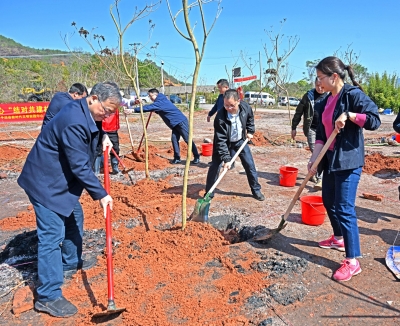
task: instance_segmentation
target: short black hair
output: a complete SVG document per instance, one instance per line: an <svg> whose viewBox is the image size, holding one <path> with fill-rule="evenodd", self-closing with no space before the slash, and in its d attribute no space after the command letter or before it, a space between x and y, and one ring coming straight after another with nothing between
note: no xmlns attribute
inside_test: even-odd
<svg viewBox="0 0 400 326"><path fill-rule="evenodd" d="M154 93L159 94L159 91L155 88L153 88L149 90L148 93Z"/></svg>
<svg viewBox="0 0 400 326"><path fill-rule="evenodd" d="M220 79L219 81L218 79L217 85L219 85L224 86L229 88L229 82L225 79Z"/></svg>
<svg viewBox="0 0 400 326"><path fill-rule="evenodd" d="M88 96L88 91L85 85L84 85L80 83L75 83L70 87L69 92L70 93L78 93L78 95L83 95L85 92Z"/></svg>
<svg viewBox="0 0 400 326"><path fill-rule="evenodd" d="M229 89L225 92L224 97L224 99L229 99L233 98L236 101L240 100L239 99L239 95L237 91L238 90L233 89Z"/></svg>

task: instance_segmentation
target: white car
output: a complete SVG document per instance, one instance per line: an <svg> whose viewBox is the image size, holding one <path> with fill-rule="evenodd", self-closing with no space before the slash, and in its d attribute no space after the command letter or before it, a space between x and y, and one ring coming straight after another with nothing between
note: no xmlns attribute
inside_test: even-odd
<svg viewBox="0 0 400 326"><path fill-rule="evenodd" d="M151 103L151 101L150 97L149 97L147 92L140 92L140 96L139 97L143 104ZM132 98L136 99L137 97L135 92L131 92L130 94L131 98Z"/></svg>
<svg viewBox="0 0 400 326"><path fill-rule="evenodd" d="M206 100L204 96L198 96L198 103L201 104L206 104Z"/></svg>

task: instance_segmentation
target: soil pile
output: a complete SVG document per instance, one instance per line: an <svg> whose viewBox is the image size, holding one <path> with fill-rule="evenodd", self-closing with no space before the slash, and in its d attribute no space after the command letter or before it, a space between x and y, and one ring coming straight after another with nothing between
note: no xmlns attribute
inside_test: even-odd
<svg viewBox="0 0 400 326"><path fill-rule="evenodd" d="M264 137L264 136L261 131L256 131L253 136L253 137L252 141L255 146L263 146L268 144L268 142Z"/></svg>
<svg viewBox="0 0 400 326"><path fill-rule="evenodd" d="M149 144L148 148L149 154L149 170L160 170L164 169L170 165L169 160L164 157L160 157L163 155L159 148ZM137 171L145 171L145 152L144 147L140 149L139 155L144 162L139 162L135 160L135 159L131 153L124 156L125 157L121 159L128 170L133 169ZM122 169L122 166L119 167Z"/></svg>
<svg viewBox="0 0 400 326"><path fill-rule="evenodd" d="M260 272L253 267L260 259L247 243L242 243L230 246L220 232L208 224L189 222L183 232L179 226L181 195L172 193L167 181L142 180L134 186L128 186L117 183L112 184L111 193L115 201L112 215L116 305L128 310L112 322L118 325L200 325L211 323L215 325L232 324L249 324L247 302L254 292L260 292L271 284L264 271ZM98 264L90 270L79 272L63 286L63 294L79 308L79 314L67 320L72 324L79 325L96 323L108 320L93 320L94 313L104 310L107 305L107 282L106 261L103 252L98 258ZM103 209L86 194L81 200L85 213L85 230L104 228ZM30 226L34 227L34 212L20 213L17 218L4 219L0 225L2 229L18 228ZM85 255L95 255L99 253L97 247L104 244L104 236L97 231L98 237L85 238ZM251 311L251 320L261 320L266 316ZM51 323L54 319L42 314L39 317ZM188 204L194 204L194 200L190 200ZM188 211L194 209L189 206Z"/></svg>
<svg viewBox="0 0 400 326"><path fill-rule="evenodd" d="M363 168L363 172L369 174L374 174L378 172L391 171L396 172L400 172L400 158L388 157L381 155L383 154L377 153L373 153L373 154L365 156L365 165Z"/></svg>
<svg viewBox="0 0 400 326"><path fill-rule="evenodd" d="M26 148L22 147L17 147L10 145L0 146L0 165L2 170L21 171L25 160L30 150Z"/></svg>

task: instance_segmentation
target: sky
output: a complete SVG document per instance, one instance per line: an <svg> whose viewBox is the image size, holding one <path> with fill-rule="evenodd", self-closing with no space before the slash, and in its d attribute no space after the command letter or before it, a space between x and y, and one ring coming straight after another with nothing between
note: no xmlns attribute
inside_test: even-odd
<svg viewBox="0 0 400 326"><path fill-rule="evenodd" d="M321 1L309 0L221 0L222 11L208 37L198 83L211 85L221 78L227 78L227 69L230 73L234 67L242 67L242 76L248 76L252 74L240 58L242 52L248 65L252 66L255 74L259 75L259 53L261 53L261 64L263 72L267 67L264 47L271 51L271 43L265 30L272 31L272 35L284 34L280 48L284 51L287 47L288 36L298 36L299 42L292 54L288 57L287 64L292 74L291 80L295 82L304 78L306 71L306 61L321 59L334 53L343 53L349 46L359 58L358 62L367 68L369 73L400 73L400 37L399 0L352 0ZM110 15L110 6L114 0L71 0L67 1L53 0L0 0L0 10L3 14L0 20L0 34L26 46L37 48L68 50L62 37L67 36L69 48L90 51L89 48L74 30L70 23L75 22L77 28L83 27L93 34L103 35L106 40L104 44L111 48L117 47L117 34L115 26ZM161 4L146 17L132 24L125 34L124 44L141 43L146 45L139 54L139 59L145 59L154 44L159 43L156 51L151 58L158 66L163 61L165 70L180 80L190 82L195 62L193 46L176 31L171 20L166 0L162 0ZM143 0L121 0L119 5L122 25L126 24L134 14L136 6L139 10L152 1ZM194 29L198 42L202 41L202 27L197 7L191 11L191 23L197 23ZM211 26L217 11L217 2L204 5L207 27ZM181 8L181 0L170 0L171 9L174 14ZM180 14L177 19L178 27L185 33L183 18ZM149 18L155 27L149 40ZM281 26L282 19L287 19Z"/></svg>

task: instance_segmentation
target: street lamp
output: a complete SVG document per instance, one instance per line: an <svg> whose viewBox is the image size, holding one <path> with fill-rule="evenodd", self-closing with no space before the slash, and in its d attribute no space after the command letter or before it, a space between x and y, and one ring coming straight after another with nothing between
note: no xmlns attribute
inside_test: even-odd
<svg viewBox="0 0 400 326"><path fill-rule="evenodd" d="M161 93L165 94L164 93L164 82L163 71L163 67L164 63L165 62L161 61L161 82L162 84L161 89Z"/></svg>

